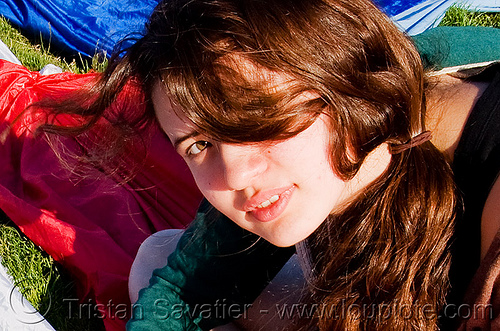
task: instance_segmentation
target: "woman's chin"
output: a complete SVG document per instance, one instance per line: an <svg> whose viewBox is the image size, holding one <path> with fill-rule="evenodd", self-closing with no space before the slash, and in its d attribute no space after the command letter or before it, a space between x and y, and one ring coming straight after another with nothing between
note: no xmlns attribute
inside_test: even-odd
<svg viewBox="0 0 500 331"><path fill-rule="evenodd" d="M261 235L262 238L274 245L278 247L291 247L307 238L308 235L300 234L285 234L275 235L269 234L267 235Z"/></svg>

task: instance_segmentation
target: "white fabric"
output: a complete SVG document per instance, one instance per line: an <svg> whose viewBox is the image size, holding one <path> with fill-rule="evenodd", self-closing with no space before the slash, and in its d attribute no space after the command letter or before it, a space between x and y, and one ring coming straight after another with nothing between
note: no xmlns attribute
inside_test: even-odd
<svg viewBox="0 0 500 331"><path fill-rule="evenodd" d="M61 73L63 72L62 68L52 64L47 64L38 72L43 75L48 75Z"/></svg>
<svg viewBox="0 0 500 331"><path fill-rule="evenodd" d="M433 27L438 26L445 14L448 8L455 4L456 5L462 8L484 12L500 12L500 0L427 0L399 14L392 16L392 19L399 27L410 35L415 35L423 32Z"/></svg>
<svg viewBox="0 0 500 331"><path fill-rule="evenodd" d="M31 304L27 301L13 284L10 277L7 273L5 268L0 262L0 331L55 331L52 327L39 312L36 311Z"/></svg>
<svg viewBox="0 0 500 331"><path fill-rule="evenodd" d="M500 12L500 0L456 0L457 4L465 8L485 12Z"/></svg>
<svg viewBox="0 0 500 331"><path fill-rule="evenodd" d="M6 60L16 64L21 64L21 63L11 51L4 42L0 40L0 59Z"/></svg>
<svg viewBox="0 0 500 331"><path fill-rule="evenodd" d="M0 41L0 59L9 61L13 63L21 65L21 63L18 58L14 55L5 43L1 40ZM41 69L40 72L43 75L48 75L57 73L61 73L63 72L62 68L52 64L48 64Z"/></svg>
<svg viewBox="0 0 500 331"><path fill-rule="evenodd" d="M454 4L457 0L427 0L420 4L392 17L394 21L401 29L406 31L410 35L416 35L438 25L444 16L447 9Z"/></svg>

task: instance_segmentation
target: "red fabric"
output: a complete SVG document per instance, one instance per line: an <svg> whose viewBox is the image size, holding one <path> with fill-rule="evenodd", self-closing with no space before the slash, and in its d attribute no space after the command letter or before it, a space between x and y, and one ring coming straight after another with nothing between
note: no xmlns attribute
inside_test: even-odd
<svg viewBox="0 0 500 331"><path fill-rule="evenodd" d="M144 169L128 185L119 185L112 179L101 174L97 169L86 177L77 176L61 165L60 161L42 135L35 138L33 130L40 120L24 112L22 117L6 135L0 136L0 207L34 243L40 246L66 268L74 276L81 299L94 298L106 315L104 321L107 330L123 330L126 322L123 311L130 306L127 288L128 273L136 252L141 242L150 234L161 229L185 227L193 218L201 197L186 166L163 135L156 131ZM49 93L64 93L75 89L90 81L96 74L79 75L68 73L44 76L8 62L0 61L0 133L30 104L42 98ZM76 145L71 138L62 138L62 145L69 151L75 151Z"/></svg>

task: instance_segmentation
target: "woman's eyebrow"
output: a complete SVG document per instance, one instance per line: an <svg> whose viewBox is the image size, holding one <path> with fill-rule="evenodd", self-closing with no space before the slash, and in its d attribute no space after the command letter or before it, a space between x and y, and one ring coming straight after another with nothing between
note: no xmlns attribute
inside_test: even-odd
<svg viewBox="0 0 500 331"><path fill-rule="evenodd" d="M177 138L173 141L173 145L175 149L177 149L179 145L185 141L186 140L194 137L199 135L199 132L194 130L194 131L191 132L187 134L181 136Z"/></svg>

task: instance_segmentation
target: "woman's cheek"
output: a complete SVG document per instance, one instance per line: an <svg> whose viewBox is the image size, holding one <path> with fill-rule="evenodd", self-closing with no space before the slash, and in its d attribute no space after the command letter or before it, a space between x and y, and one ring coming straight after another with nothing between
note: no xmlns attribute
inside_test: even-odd
<svg viewBox="0 0 500 331"><path fill-rule="evenodd" d="M217 182L217 178L210 175L206 175L203 171L200 172L192 171L193 176L198 187L200 191L203 195L215 208L219 209L219 202L222 200L220 196L221 192L217 190L218 185Z"/></svg>
<svg viewBox="0 0 500 331"><path fill-rule="evenodd" d="M213 184L210 178L213 178L210 176L211 175L206 173L206 169L204 169L198 165L190 162L187 162L187 164L198 188L205 197L205 191L209 190L209 188L214 185Z"/></svg>

